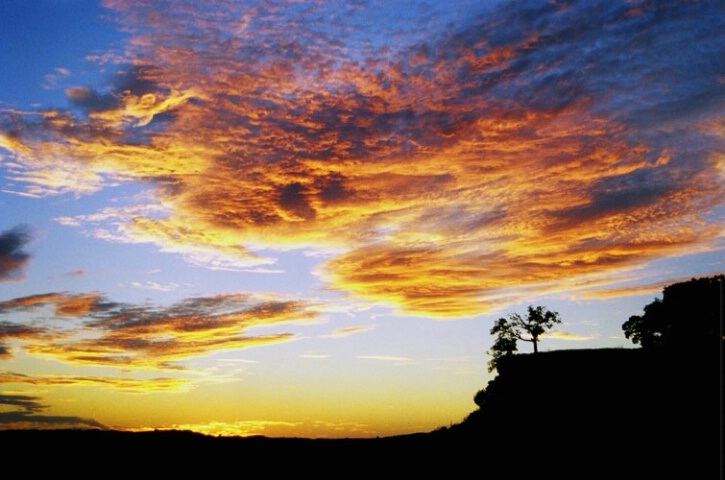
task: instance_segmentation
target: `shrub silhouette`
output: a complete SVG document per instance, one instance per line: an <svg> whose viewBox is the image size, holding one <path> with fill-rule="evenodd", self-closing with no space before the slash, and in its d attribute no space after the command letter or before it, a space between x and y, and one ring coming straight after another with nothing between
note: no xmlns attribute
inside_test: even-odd
<svg viewBox="0 0 725 480"><path fill-rule="evenodd" d="M646 349L662 349L670 351L689 352L707 350L718 346L718 337L722 341L720 330L722 315L723 274L673 284L664 288L662 299L657 298L644 307L644 314L640 316L631 316L622 326L626 338Z"/></svg>

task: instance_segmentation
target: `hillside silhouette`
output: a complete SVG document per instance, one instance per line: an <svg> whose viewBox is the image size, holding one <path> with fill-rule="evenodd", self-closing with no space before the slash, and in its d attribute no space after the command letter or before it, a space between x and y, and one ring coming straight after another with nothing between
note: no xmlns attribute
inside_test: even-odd
<svg viewBox="0 0 725 480"><path fill-rule="evenodd" d="M93 430L0 431L0 443L8 460L29 452L43 455L41 467L58 468L74 460L90 458L97 463L132 472L143 467L144 476L186 474L195 471L226 473L231 465L242 470L254 465L279 474L311 473L323 478L410 476L454 478L480 477L498 479L552 476L559 478L671 478L704 479L722 475L722 379L720 367L723 360L722 275L706 281L697 280L665 288L665 298L645 307L644 317L633 316L623 327L658 338L646 348L564 350L504 356L497 361L497 374L474 398L478 408L457 424L423 433L373 439L319 439L248 437L213 437L186 431L125 432ZM696 284L711 291L707 298L692 295L691 287ZM692 320L682 305L693 301L697 319ZM690 323L696 330L681 336L683 325ZM720 347L717 365L714 341L718 336Z"/></svg>
<svg viewBox="0 0 725 480"><path fill-rule="evenodd" d="M716 476L715 458L719 457L718 433L721 429L720 406L716 390L718 371L714 362L703 354L680 358L661 351L653 352L640 349L593 349L589 350L567 350L509 356L499 363L497 376L474 398L480 406L461 423L449 428L451 435L490 445L490 451L502 458L516 459L518 450L534 450L538 462L555 461L579 467L597 464L606 469L622 469L619 479L627 472L649 478L661 474L670 478L675 471L687 478L708 478L697 474L705 472Z"/></svg>
<svg viewBox="0 0 725 480"><path fill-rule="evenodd" d="M446 472L447 478L463 478L475 471L487 478L521 478L525 475L555 474L559 478L588 478L593 473L614 475L618 478L708 478L716 476L715 458L719 456L717 435L719 407L714 386L715 368L703 369L702 359L692 358L685 360L637 349L594 349L557 351L515 355L505 359L499 366L499 373L476 398L481 406L458 424L425 433L373 439L334 439L212 437L185 431L163 431L139 433L92 430L62 431L0 431L0 441L7 452L36 451L62 462L82 452L105 464L119 462L119 455L134 462L145 462L166 472L196 468L207 462L253 464L270 457L277 471L315 472L326 478L344 478L352 471L369 477L384 472L423 475L427 472Z"/></svg>

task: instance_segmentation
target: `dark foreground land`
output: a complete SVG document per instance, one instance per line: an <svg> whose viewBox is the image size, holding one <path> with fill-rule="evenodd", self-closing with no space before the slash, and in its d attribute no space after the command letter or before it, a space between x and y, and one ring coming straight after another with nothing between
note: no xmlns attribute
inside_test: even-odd
<svg viewBox="0 0 725 480"><path fill-rule="evenodd" d="M0 431L0 438L5 466L28 454L36 460L29 466L59 473L77 471L82 478L90 474L129 473L140 476L188 474L250 476L266 475L311 474L319 478L343 478L404 476L511 479L539 476L562 478L669 478L700 479L721 478L722 420L718 388L720 373L713 361L695 353L680 358L627 349L605 350L573 350L514 356L499 365L497 377L475 398L480 407L459 424L425 433L395 437L339 440L251 437L247 438L211 437L184 431L162 431L139 433L94 430L52 431Z"/></svg>

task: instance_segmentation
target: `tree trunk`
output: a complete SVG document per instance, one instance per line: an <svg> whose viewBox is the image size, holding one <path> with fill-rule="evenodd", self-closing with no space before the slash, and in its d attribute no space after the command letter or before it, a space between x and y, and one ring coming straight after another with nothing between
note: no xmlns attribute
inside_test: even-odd
<svg viewBox="0 0 725 480"><path fill-rule="evenodd" d="M533 341L534 352L535 354L538 353L538 349L537 346L538 342L536 338L534 338Z"/></svg>

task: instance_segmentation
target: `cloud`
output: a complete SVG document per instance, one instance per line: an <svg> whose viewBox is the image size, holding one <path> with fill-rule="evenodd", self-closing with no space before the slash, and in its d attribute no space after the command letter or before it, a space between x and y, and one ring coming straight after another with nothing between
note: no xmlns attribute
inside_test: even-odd
<svg viewBox="0 0 725 480"><path fill-rule="evenodd" d="M297 301L259 294L234 294L206 297L190 298L167 307L123 304L107 301L97 293L87 294L52 293L10 300L0 303L0 314L19 312L33 313L43 308L50 308L57 319L72 319L76 323L63 325L62 329L36 329L7 322L0 324L0 338L15 338L23 341L25 351L33 355L44 355L68 363L154 370L159 369L181 369L180 361L226 350L232 350L293 340L294 336L288 333L276 333L264 335L247 335L247 330L259 326L268 326L314 319L317 315L313 307Z"/></svg>
<svg viewBox="0 0 725 480"><path fill-rule="evenodd" d="M49 308L56 318L79 318L106 307L101 302L101 297L98 293L86 294L49 293L16 298L0 302L0 316L15 313L24 313L31 314ZM65 335L50 326L41 326L34 322L30 324L0 320L0 359L11 356L11 351L6 342L13 339L25 343L44 342L53 336L60 337Z"/></svg>
<svg viewBox="0 0 725 480"><path fill-rule="evenodd" d="M570 341L586 341L594 339L590 336L585 336L564 332L554 330L549 332L544 335L546 338Z"/></svg>
<svg viewBox="0 0 725 480"><path fill-rule="evenodd" d="M55 416L30 414L26 412L0 412L0 428L7 429L31 429L52 428L59 429L82 428L91 428L108 429L108 427L94 419L74 416Z"/></svg>
<svg viewBox="0 0 725 480"><path fill-rule="evenodd" d="M123 207L108 207L94 214L71 217L59 217L54 220L63 225L75 227L85 227L84 234L103 240L122 243L156 243L162 252L180 254L188 263L216 270L245 271L280 273L276 270L266 270L260 266L273 264L276 260L255 254L240 244L238 239L226 231L198 231L186 225L179 224L162 205L152 203Z"/></svg>
<svg viewBox="0 0 725 480"><path fill-rule="evenodd" d="M14 339L25 340L36 339L43 336L46 331L44 328L30 326L4 321L0 321L0 360L4 360L10 357L12 353L6 342Z"/></svg>
<svg viewBox="0 0 725 480"><path fill-rule="evenodd" d="M193 263L219 269L247 269L274 262L274 251L293 249L316 250L330 257L318 270L328 287L365 301L393 306L401 313L439 317L469 316L496 309L522 293L565 292L594 278L618 277L657 259L722 248L723 148L723 14L716 2L544 1L500 2L451 17L451 24L434 21L439 13L416 17L417 8L399 9L383 2L370 7L381 20L368 31L370 11L310 2L281 8L268 4L205 4L159 10L154 2L109 1L121 24L138 32L126 51L134 67L119 70L103 94L83 86L68 89L69 111L3 112L1 144L17 166L8 175L32 195L85 194L122 182L143 182L152 188L159 207L64 220L88 228L91 235L116 241L150 242Z"/></svg>
<svg viewBox="0 0 725 480"><path fill-rule="evenodd" d="M23 249L32 241L32 236L28 227L22 225L6 231L0 232L0 282L17 281L23 279L23 271L32 256Z"/></svg>
<svg viewBox="0 0 725 480"><path fill-rule="evenodd" d="M365 356L359 356L360 359L375 360L390 362L392 362L396 365L409 365L415 363L412 359L404 357L393 356L383 355L367 355Z"/></svg>
<svg viewBox="0 0 725 480"><path fill-rule="evenodd" d="M134 379L110 377L99 377L60 375L31 376L10 372L0 372L0 384L22 384L40 386L97 386L111 388L130 393L145 393L163 391L180 391L188 387L191 380L178 378L162 377L147 379Z"/></svg>
<svg viewBox="0 0 725 480"><path fill-rule="evenodd" d="M74 270L68 272L58 278L66 278L75 279L84 277L87 273L85 270Z"/></svg>
<svg viewBox="0 0 725 480"><path fill-rule="evenodd" d="M47 408L47 406L40 404L37 397L25 395L13 394L0 394L0 405L8 405L12 407L19 408L29 412L36 412Z"/></svg>
<svg viewBox="0 0 725 480"><path fill-rule="evenodd" d="M246 437L256 435L281 436L283 431L285 433L299 427L300 423L280 421L254 420L247 421L225 422L217 421L201 424L176 424L170 427L176 430L200 432L205 435L214 436Z"/></svg>
<svg viewBox="0 0 725 480"><path fill-rule="evenodd" d="M180 286L175 283L164 284L160 284L156 282L146 281L148 282L139 282L135 281L130 283L132 287L143 289L152 290L166 292L170 292L175 290Z"/></svg>
<svg viewBox="0 0 725 480"><path fill-rule="evenodd" d="M372 330L375 327L371 326L354 326L350 327L347 327L335 330L335 331L328 335L322 336L325 338L336 338L343 337L356 334L361 333Z"/></svg>
<svg viewBox="0 0 725 480"><path fill-rule="evenodd" d="M40 294L17 298L0 302L0 315L12 312L23 311L31 311L50 306L54 311L54 315L58 317L82 317L96 311L108 308L109 304L103 304L101 295L97 292L86 294L73 294L65 292L57 293Z"/></svg>
<svg viewBox="0 0 725 480"><path fill-rule="evenodd" d="M20 409L15 411L6 411L0 412L0 429L52 428L86 428L91 427L96 428L107 429L106 426L95 420L86 418L71 416L57 416L39 415L38 413L48 407L40 402L40 398L35 396L15 394L4 394L0 393L0 406L6 406L11 408Z"/></svg>
<svg viewBox="0 0 725 480"><path fill-rule="evenodd" d="M58 88L63 79L67 78L72 74L67 68L58 67L54 69L53 73L46 74L44 77L44 82L42 85L43 88L47 90L54 90Z"/></svg>

